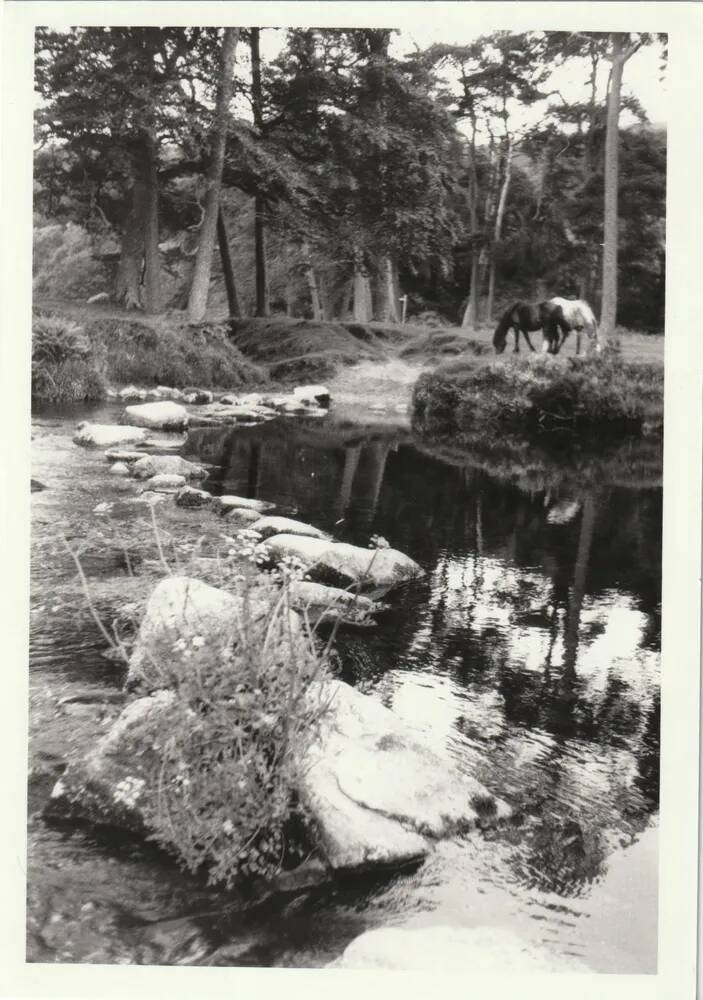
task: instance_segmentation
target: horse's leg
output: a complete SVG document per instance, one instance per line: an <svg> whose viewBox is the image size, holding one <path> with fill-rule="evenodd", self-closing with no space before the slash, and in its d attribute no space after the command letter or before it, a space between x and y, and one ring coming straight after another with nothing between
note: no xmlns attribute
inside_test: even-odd
<svg viewBox="0 0 703 1000"><path fill-rule="evenodd" d="M535 350L534 346L532 344L529 336L529 332L525 329L524 331L523 329L523 334L526 340L531 351L534 352Z"/></svg>
<svg viewBox="0 0 703 1000"><path fill-rule="evenodd" d="M579 326L576 330L576 352L575 350L576 355L580 355L581 341L581 336L582 330Z"/></svg>
<svg viewBox="0 0 703 1000"><path fill-rule="evenodd" d="M515 340L514 353L519 353L519 345L520 327L516 325L513 328Z"/></svg>

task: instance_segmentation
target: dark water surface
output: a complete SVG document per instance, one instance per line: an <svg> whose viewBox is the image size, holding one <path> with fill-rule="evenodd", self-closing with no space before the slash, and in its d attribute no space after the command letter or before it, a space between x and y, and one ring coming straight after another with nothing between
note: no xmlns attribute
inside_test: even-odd
<svg viewBox="0 0 703 1000"><path fill-rule="evenodd" d="M417 871L267 899L252 907L183 873L151 846L80 828L48 827L33 812L30 823L28 958L33 961L160 962L191 964L319 966L337 957L357 933L384 924L488 926L506 928L559 954L576 956L596 972L656 972L661 504L659 480L584 476L585 485L546 489L462 460L441 460L406 428L354 427L330 416L322 420L280 420L255 428L192 430L182 454L213 464L208 490L259 497L346 540L365 545L376 533L420 562L427 577L397 592L377 627L340 636L339 649L344 677L379 698L431 741L437 751L526 813L521 829L446 843ZM136 484L110 478L102 453L76 448L70 441L78 416L44 414L34 419L34 476L48 488L33 495L33 577L30 692L32 758L39 763L30 791L30 808L38 808L51 785L51 766L71 745L89 746L111 720L87 704L56 709L56 699L84 689L119 689L120 675L90 617L67 613L66 585L76 573L55 543L59 528L75 539L147 516L142 505L130 503ZM117 587L126 581L118 553L98 570ZM188 511L190 530L179 521L173 530L199 532L204 515ZM105 406L90 417L108 422L115 411ZM176 517L168 500L158 508L160 517Z"/></svg>

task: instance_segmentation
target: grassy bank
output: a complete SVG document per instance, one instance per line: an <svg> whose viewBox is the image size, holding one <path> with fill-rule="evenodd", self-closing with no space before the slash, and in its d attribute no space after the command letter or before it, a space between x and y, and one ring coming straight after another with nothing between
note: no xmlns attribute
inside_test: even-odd
<svg viewBox="0 0 703 1000"><path fill-rule="evenodd" d="M90 313L67 315L63 313L35 314L33 326L32 377L32 399L35 404L94 401L104 398L108 385L134 382L144 386L161 384L181 388L191 385L237 390L265 384L269 379L268 369L245 357L229 338L227 328L219 324L187 325L182 319L165 318L151 322L125 316L94 315Z"/></svg>
<svg viewBox="0 0 703 1000"><path fill-rule="evenodd" d="M490 428L494 434L517 433L535 436L550 432L593 434L604 432L636 433L661 429L663 418L663 368L659 364L626 362L617 351L609 351L600 355L561 358L539 355L531 356L527 363L513 360L477 364L467 357L448 362L420 376L413 392L414 418L418 429L427 434L475 434Z"/></svg>

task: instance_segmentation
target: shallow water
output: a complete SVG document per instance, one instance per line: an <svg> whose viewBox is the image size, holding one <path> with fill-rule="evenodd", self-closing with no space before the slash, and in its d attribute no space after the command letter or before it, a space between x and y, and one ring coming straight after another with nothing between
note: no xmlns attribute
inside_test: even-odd
<svg viewBox="0 0 703 1000"><path fill-rule="evenodd" d="M343 676L378 697L430 740L437 751L526 813L520 829L443 844L420 869L380 879L345 882L250 905L181 873L155 849L109 834L47 826L33 814L30 823L29 958L35 961L158 962L191 964L319 966L337 957L358 932L384 924L502 926L561 955L575 955L596 972L656 972L661 488L589 478L585 490L520 489L515 482L458 460L440 460L406 428L357 427L331 416L321 420L279 420L259 427L192 431L182 453L214 465L205 488L272 500L282 509L359 545L379 534L423 565L427 577L397 592L376 628L342 633L339 646ZM69 612L66 586L76 573L56 538L61 527L78 546L90 532L111 531L150 516L134 503L135 483L111 479L102 454L72 446L75 415L44 414L34 420L34 476L48 488L32 495L34 539L30 677L33 757L41 761L29 802L36 809L48 791L52 761L70 746L88 748L118 709L79 705L56 709L56 699L79 689L117 689L121 678L88 614ZM93 563L90 571L116 588L128 583L119 551ZM160 509L174 531L205 532L209 515L183 513ZM105 406L90 417L107 421L114 409Z"/></svg>

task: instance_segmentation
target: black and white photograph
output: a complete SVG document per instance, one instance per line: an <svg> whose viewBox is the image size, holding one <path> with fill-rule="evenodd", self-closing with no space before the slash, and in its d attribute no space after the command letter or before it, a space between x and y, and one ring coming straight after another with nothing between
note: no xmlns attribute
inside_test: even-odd
<svg viewBox="0 0 703 1000"><path fill-rule="evenodd" d="M25 968L132 966L461 975L468 988L493 976L585 975L590 997L614 976L652 983L675 971L694 996L698 683L698 523L690 523L688 557L680 550L686 501L700 523L700 412L690 411L689 485L665 486L664 461L684 460L686 412L668 410L690 398L679 364L684 339L701 337L672 271L683 258L667 215L672 122L676 45L657 4L523 4L202 4L89 4L41 4L30 26L32 52L22 118L31 148L24 246L31 255L31 295L19 329L28 409L14 424L26 447L27 585L16 605L27 630L24 660L7 664L23 690L24 799L15 817L25 830L22 932ZM682 881L662 867L676 855L690 871L686 898L664 900ZM663 600L663 566L678 561L682 599ZM677 730L693 771L662 766ZM661 957L664 924L680 953Z"/></svg>

